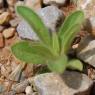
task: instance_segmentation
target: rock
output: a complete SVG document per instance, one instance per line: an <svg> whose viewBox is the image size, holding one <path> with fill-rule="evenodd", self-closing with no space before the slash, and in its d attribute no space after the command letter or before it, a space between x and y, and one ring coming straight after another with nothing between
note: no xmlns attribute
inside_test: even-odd
<svg viewBox="0 0 95 95"><path fill-rule="evenodd" d="M8 5L11 6L15 6L15 5L18 0L7 0Z"/></svg>
<svg viewBox="0 0 95 95"><path fill-rule="evenodd" d="M41 4L42 0L25 0L25 4L26 6L35 10L37 10L41 9Z"/></svg>
<svg viewBox="0 0 95 95"><path fill-rule="evenodd" d="M7 28L9 29L5 29L3 32L3 34L4 38L8 39L9 38L13 36L14 36L15 32L15 28Z"/></svg>
<svg viewBox="0 0 95 95"><path fill-rule="evenodd" d="M0 95L15 95L17 94L13 91L9 91L11 92L5 92L1 94Z"/></svg>
<svg viewBox="0 0 95 95"><path fill-rule="evenodd" d="M43 0L43 3L47 5L50 4L64 5L66 1L67 0Z"/></svg>
<svg viewBox="0 0 95 95"><path fill-rule="evenodd" d="M20 63L11 73L8 77L8 79L14 81L19 82L20 80L21 75L23 70L25 66L25 64L23 62L22 64Z"/></svg>
<svg viewBox="0 0 95 95"><path fill-rule="evenodd" d="M42 19L44 23L50 31L56 32L62 23L65 17L61 10L60 10L55 6L50 6L43 8L39 11L38 10L38 14Z"/></svg>
<svg viewBox="0 0 95 95"><path fill-rule="evenodd" d="M76 1L77 7L77 9L82 9L84 11L85 15L87 18L93 16L95 16L95 10L94 12L95 8L95 0L78 0ZM74 1L76 0L72 0Z"/></svg>
<svg viewBox="0 0 95 95"><path fill-rule="evenodd" d="M27 95L32 95L33 91L31 86L27 86L25 90L26 94Z"/></svg>
<svg viewBox="0 0 95 95"><path fill-rule="evenodd" d="M79 58L85 62L86 62L91 65L95 67L95 39L91 36L87 36L83 38L79 45L78 49L77 50L77 54L78 58Z"/></svg>
<svg viewBox="0 0 95 95"><path fill-rule="evenodd" d="M88 34L89 32L94 38L95 36L95 16L91 16L90 18L85 20L84 24L84 28L87 32L88 30Z"/></svg>
<svg viewBox="0 0 95 95"><path fill-rule="evenodd" d="M17 17L17 18L10 20L10 22L9 22L12 27L17 27L17 26L20 22L20 18Z"/></svg>
<svg viewBox="0 0 95 95"><path fill-rule="evenodd" d="M4 85L1 85L0 83L0 93L4 92L5 90L5 89Z"/></svg>
<svg viewBox="0 0 95 95"><path fill-rule="evenodd" d="M37 90L38 90L39 94L42 95L90 95L90 90L93 83L91 79L90 79L84 74L80 74L82 73L71 71L73 72L69 71L67 71L61 76L54 73L48 73L35 76L32 82L34 82L35 85ZM85 92L89 91L88 94Z"/></svg>
<svg viewBox="0 0 95 95"><path fill-rule="evenodd" d="M18 95L27 95L23 93L18 93L20 94L15 94Z"/></svg>
<svg viewBox="0 0 95 95"><path fill-rule="evenodd" d="M4 46L4 41L2 33L0 33L0 48L3 48Z"/></svg>
<svg viewBox="0 0 95 95"><path fill-rule="evenodd" d="M1 26L0 24L0 32L1 34L4 29L4 26Z"/></svg>
<svg viewBox="0 0 95 95"><path fill-rule="evenodd" d="M3 6L3 0L0 0L0 8L4 7Z"/></svg>
<svg viewBox="0 0 95 95"><path fill-rule="evenodd" d="M60 11L57 7L53 6L49 6L44 8L43 8L37 12L38 14L41 18L49 30L54 32L58 30L59 27L63 21L65 17L64 16L62 12L63 11ZM34 40L38 40L38 38L34 32L33 33L33 29L31 29L29 25L24 21L20 22L20 23L17 28L17 31L20 37L23 38Z"/></svg>
<svg viewBox="0 0 95 95"><path fill-rule="evenodd" d="M1 74L6 77L8 77L11 71L11 67L9 67L2 65L1 68ZM7 68L6 69L6 67L7 67Z"/></svg>
<svg viewBox="0 0 95 95"><path fill-rule="evenodd" d="M10 13L8 12L3 12L0 16L0 25L7 24L9 21L11 17Z"/></svg>
<svg viewBox="0 0 95 95"><path fill-rule="evenodd" d="M25 39L38 40L38 38L31 28L25 21L21 21L18 26L17 29L17 31L20 37Z"/></svg>
<svg viewBox="0 0 95 95"><path fill-rule="evenodd" d="M25 92L26 87L30 85L29 84L28 80L26 80L22 82L14 85L12 86L12 90L17 93L21 93Z"/></svg>

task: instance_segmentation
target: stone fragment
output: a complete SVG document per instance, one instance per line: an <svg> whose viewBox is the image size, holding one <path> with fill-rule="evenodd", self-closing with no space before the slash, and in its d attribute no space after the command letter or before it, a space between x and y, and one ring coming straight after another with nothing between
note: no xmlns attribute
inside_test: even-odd
<svg viewBox="0 0 95 95"><path fill-rule="evenodd" d="M26 6L35 10L37 10L41 9L41 4L42 0L25 0L25 4Z"/></svg>
<svg viewBox="0 0 95 95"><path fill-rule="evenodd" d="M17 93L21 93L25 92L26 87L29 86L29 82L26 80L22 82L14 85L12 86L12 90L16 92Z"/></svg>
<svg viewBox="0 0 95 95"><path fill-rule="evenodd" d="M4 92L1 94L0 95L15 95L17 94L13 91L8 91L10 92Z"/></svg>
<svg viewBox="0 0 95 95"><path fill-rule="evenodd" d="M3 12L0 16L0 25L7 24L9 21L11 17L10 13L8 12Z"/></svg>
<svg viewBox="0 0 95 95"><path fill-rule="evenodd" d="M29 23L28 25L25 21L21 21L18 26L17 29L17 31L19 35L19 37L26 39L34 40L38 40L38 37L37 36L33 31L29 25Z"/></svg>
<svg viewBox="0 0 95 95"><path fill-rule="evenodd" d="M9 69L9 68L11 67L7 68L6 67L2 65L1 68L1 74L6 77L8 77L10 73L11 69ZM9 70L8 72L8 68Z"/></svg>
<svg viewBox="0 0 95 95"><path fill-rule="evenodd" d="M33 91L31 86L27 86L25 90L26 94L27 95L32 95Z"/></svg>
<svg viewBox="0 0 95 95"><path fill-rule="evenodd" d="M85 62L86 62L91 65L95 67L95 39L91 36L87 36L83 38L79 45L78 49L77 50L77 54L78 58L79 58Z"/></svg>
<svg viewBox="0 0 95 95"><path fill-rule="evenodd" d="M18 0L7 0L8 5L11 6L15 6L15 5Z"/></svg>
<svg viewBox="0 0 95 95"><path fill-rule="evenodd" d="M57 32L58 29L63 22L63 21L65 18L65 17L62 11L60 10L55 6L49 6L44 8L43 8L39 11L38 12L39 17L40 16L44 23L50 31Z"/></svg>
<svg viewBox="0 0 95 95"><path fill-rule="evenodd" d="M84 25L84 29L94 37L95 37L95 16L91 16L90 18L85 20Z"/></svg>
<svg viewBox="0 0 95 95"><path fill-rule="evenodd" d="M47 5L50 4L64 5L66 1L67 0L43 0L43 3Z"/></svg>
<svg viewBox="0 0 95 95"><path fill-rule="evenodd" d="M63 11L61 11L55 6L49 6L44 8L43 8L36 13L41 17L41 18L46 26L49 30L49 31L53 31L53 32L57 31L63 21L65 17L62 12ZM21 21L23 22L20 22L17 28L17 31L20 37L23 38L34 40L38 40L38 38L36 34L34 32L32 28L31 30L31 28L25 21Z"/></svg>
<svg viewBox="0 0 95 95"><path fill-rule="evenodd" d="M9 29L5 29L3 32L3 34L4 38L8 39L9 38L13 36L14 36L15 32L15 28L7 28Z"/></svg>
<svg viewBox="0 0 95 95"><path fill-rule="evenodd" d="M78 72L72 71L73 72L69 71L65 71L67 72L64 72L63 76L62 74L61 76L54 73L47 73L35 76L33 80L32 81L33 85L34 84L40 95L90 95L90 91L93 83L91 79L90 79L84 74L82 74Z"/></svg>
<svg viewBox="0 0 95 95"><path fill-rule="evenodd" d="M17 18L10 20L10 22L9 22L12 27L17 27L17 26L20 22L20 18L17 17Z"/></svg>
<svg viewBox="0 0 95 95"><path fill-rule="evenodd" d="M3 6L3 0L0 0L0 8L4 7Z"/></svg>
<svg viewBox="0 0 95 95"><path fill-rule="evenodd" d="M95 0L76 0L76 6L77 4L77 9L79 9L83 10L86 17L88 18L92 16L95 16L95 10L94 12L95 8ZM72 0L74 1L75 1L75 0Z"/></svg>
<svg viewBox="0 0 95 95"><path fill-rule="evenodd" d="M3 48L4 46L4 39L2 33L0 33L0 48Z"/></svg>
<svg viewBox="0 0 95 95"><path fill-rule="evenodd" d="M4 29L4 27L0 25L0 33L2 33Z"/></svg>

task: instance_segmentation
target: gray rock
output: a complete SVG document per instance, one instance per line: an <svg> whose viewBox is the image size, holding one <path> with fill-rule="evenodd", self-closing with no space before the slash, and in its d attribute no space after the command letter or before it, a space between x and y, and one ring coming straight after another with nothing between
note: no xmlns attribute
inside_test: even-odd
<svg viewBox="0 0 95 95"><path fill-rule="evenodd" d="M47 5L48 4L54 4L61 5L65 4L66 0L43 0L43 3Z"/></svg>
<svg viewBox="0 0 95 95"><path fill-rule="evenodd" d="M9 22L12 27L17 27L17 26L20 22L21 21L20 18L16 17L15 19L10 20L10 22Z"/></svg>
<svg viewBox="0 0 95 95"><path fill-rule="evenodd" d="M38 14L41 18L49 30L54 32L58 30L59 26L60 26L64 19L64 15L63 15L62 11L60 11L57 7L53 6L49 6L44 8L43 8L37 12ZM38 38L34 32L33 29L31 29L29 25L24 21L20 22L20 23L17 28L17 31L20 37L23 38L34 40L38 40Z"/></svg>
<svg viewBox="0 0 95 95"><path fill-rule="evenodd" d="M38 40L38 38L36 34L34 33L32 29L27 22L23 21L21 21L18 26L17 29L17 31L20 37L26 39L34 40Z"/></svg>
<svg viewBox="0 0 95 95"><path fill-rule="evenodd" d="M42 0L24 0L25 2L25 4L26 6L35 10L41 9L41 4L42 6L41 2L42 4Z"/></svg>
<svg viewBox="0 0 95 95"><path fill-rule="evenodd" d="M30 85L29 84L28 80L26 80L22 82L14 85L12 86L12 90L17 93L21 93L25 92L26 87Z"/></svg>
<svg viewBox="0 0 95 95"><path fill-rule="evenodd" d="M62 12L63 11L59 10L56 6L47 6L49 7L42 8L38 13L38 14L42 19L44 23L50 31L56 32L57 31L59 27L62 23L65 17Z"/></svg>
<svg viewBox="0 0 95 95"><path fill-rule="evenodd" d="M1 94L0 95L15 95L17 94L13 91L9 91L11 92L5 92Z"/></svg>
<svg viewBox="0 0 95 95"><path fill-rule="evenodd" d="M1 93L5 91L5 86L0 84L0 93Z"/></svg>
<svg viewBox="0 0 95 95"><path fill-rule="evenodd" d="M84 13L87 18L93 16L95 16L95 10L94 12L95 6L94 8L95 3L95 0L71 0L75 2L76 2L77 7L78 11L80 9L84 11Z"/></svg>
<svg viewBox="0 0 95 95"><path fill-rule="evenodd" d="M91 16L90 18L85 20L83 26L84 24L84 29L93 36L95 37L95 16Z"/></svg>
<svg viewBox="0 0 95 95"><path fill-rule="evenodd" d="M83 38L79 45L78 49L77 50L77 54L78 58L79 58L85 62L86 62L95 67L95 39L94 38L90 36L87 36Z"/></svg>
<svg viewBox="0 0 95 95"><path fill-rule="evenodd" d="M80 74L82 73L76 72L67 71L61 76L54 73L48 73L39 75L34 77L33 81L31 82L35 84L37 91L38 89L39 95L90 95L89 92L90 94L90 90L93 83L92 80L91 80L84 74ZM87 92L88 94L85 93Z"/></svg>
<svg viewBox="0 0 95 95"><path fill-rule="evenodd" d="M0 0L0 8L4 7L3 6L3 0Z"/></svg>

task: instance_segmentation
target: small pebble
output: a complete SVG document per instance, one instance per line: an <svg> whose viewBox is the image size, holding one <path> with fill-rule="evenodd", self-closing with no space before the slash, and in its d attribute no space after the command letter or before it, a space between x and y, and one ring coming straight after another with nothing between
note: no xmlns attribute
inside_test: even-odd
<svg viewBox="0 0 95 95"><path fill-rule="evenodd" d="M4 29L4 26L1 26L0 24L0 32L1 34Z"/></svg>
<svg viewBox="0 0 95 95"><path fill-rule="evenodd" d="M16 18L11 20L9 21L11 22L9 22L12 27L17 27L17 26L20 22L20 18Z"/></svg>
<svg viewBox="0 0 95 95"><path fill-rule="evenodd" d="M0 8L4 7L3 6L3 0L0 0Z"/></svg>
<svg viewBox="0 0 95 95"><path fill-rule="evenodd" d="M4 39L2 33L0 33L0 48L3 48L4 46Z"/></svg>
<svg viewBox="0 0 95 95"><path fill-rule="evenodd" d="M26 94L27 95L32 95L33 91L31 86L27 86L25 90Z"/></svg>
<svg viewBox="0 0 95 95"><path fill-rule="evenodd" d="M11 17L10 13L8 12L3 12L0 16L0 25L7 24L9 21Z"/></svg>
<svg viewBox="0 0 95 95"><path fill-rule="evenodd" d="M42 0L25 0L25 4L26 6L35 10L37 10L41 9L41 4Z"/></svg>
<svg viewBox="0 0 95 95"><path fill-rule="evenodd" d="M13 36L14 36L15 32L15 28L7 28L9 29L5 29L3 32L3 34L4 38L8 39L9 38Z"/></svg>
<svg viewBox="0 0 95 95"><path fill-rule="evenodd" d="M10 6L14 6L18 0L7 0L8 5Z"/></svg>
<svg viewBox="0 0 95 95"><path fill-rule="evenodd" d="M54 4L61 5L65 4L66 0L43 0L43 3L47 5L50 4Z"/></svg>
<svg viewBox="0 0 95 95"><path fill-rule="evenodd" d="M22 93L25 92L26 87L30 84L29 83L28 80L26 80L24 81L14 85L12 85L12 90L18 93Z"/></svg>

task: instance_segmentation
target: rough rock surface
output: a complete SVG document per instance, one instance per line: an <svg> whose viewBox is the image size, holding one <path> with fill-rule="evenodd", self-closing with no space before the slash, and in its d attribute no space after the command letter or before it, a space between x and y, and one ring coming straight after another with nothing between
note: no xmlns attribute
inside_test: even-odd
<svg viewBox="0 0 95 95"><path fill-rule="evenodd" d="M43 8L37 12L38 14L41 18L49 30L54 32L57 31L59 26L60 26L59 23L61 24L64 18L64 16L62 12L63 11L61 11L55 6L50 6ZM21 38L25 38L33 40L38 40L37 36L36 35L28 24L24 21L20 22L20 23L17 28L17 31L19 35Z"/></svg>
<svg viewBox="0 0 95 95"><path fill-rule="evenodd" d="M38 37L37 36L33 31L29 25L30 24L26 24L28 23L24 21L21 21L18 26L17 29L17 31L20 37L22 38L34 40L38 40Z"/></svg>
<svg viewBox="0 0 95 95"><path fill-rule="evenodd" d="M43 0L43 3L47 5L48 4L54 4L61 5L65 4L66 0Z"/></svg>
<svg viewBox="0 0 95 95"><path fill-rule="evenodd" d="M95 10L94 12L95 8L95 0L76 0L76 4L77 2L77 9L82 9L84 12L86 17L95 16ZM75 0L72 0L74 1L75 1Z"/></svg>
<svg viewBox="0 0 95 95"><path fill-rule="evenodd" d="M25 4L26 6L35 10L41 9L41 4L42 0L25 0Z"/></svg>
<svg viewBox="0 0 95 95"><path fill-rule="evenodd" d="M78 48L77 51L77 56L82 60L85 62L86 62L95 67L95 39L91 36L88 36L84 37L80 43Z"/></svg>
<svg viewBox="0 0 95 95"><path fill-rule="evenodd" d="M76 72L75 72L71 71L73 72L67 71L61 76L60 76L54 73L49 73L43 74L36 76L35 76L33 80L36 87L40 95L89 95L91 86L92 86L92 82L93 84L92 80L90 80L86 75ZM88 90L88 94L86 93Z"/></svg>

